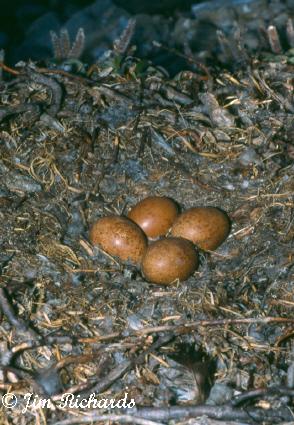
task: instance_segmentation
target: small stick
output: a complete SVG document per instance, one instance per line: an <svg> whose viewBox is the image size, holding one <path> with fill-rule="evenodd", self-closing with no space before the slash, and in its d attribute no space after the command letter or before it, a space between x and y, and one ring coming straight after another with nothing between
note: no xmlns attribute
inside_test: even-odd
<svg viewBox="0 0 294 425"><path fill-rule="evenodd" d="M13 75L19 75L22 74L18 71L6 65L2 62L0 62L0 68L1 68L5 71Z"/></svg>
<svg viewBox="0 0 294 425"><path fill-rule="evenodd" d="M137 335L144 335L153 333L166 332L174 332L176 335L183 334L196 330L200 327L236 325L241 324L258 324L281 323L289 323L294 324L294 318L270 317L266 317L262 318L253 318L231 319L205 320L198 320L193 322L180 325L165 325L153 327L146 327L134 332Z"/></svg>
<svg viewBox="0 0 294 425"><path fill-rule="evenodd" d="M233 407L243 404L249 400L255 399L258 398L263 398L275 394L285 396L293 397L294 395L294 390L290 388L286 387L272 387L268 388L261 388L248 391L244 392L239 395L235 396L231 401Z"/></svg>
<svg viewBox="0 0 294 425"><path fill-rule="evenodd" d="M173 420L182 420L185 418L196 418L204 415L212 419L216 419L224 421L228 421L233 420L252 424L261 423L281 423L281 421L292 421L289 423L293 423L293 415L290 409L283 408L277 409L272 408L266 409L255 407L248 407L247 409L235 408L227 404L226 405L216 406L204 405L157 407L142 407L127 409L125 413L150 420L161 421L167 422Z"/></svg>
<svg viewBox="0 0 294 425"><path fill-rule="evenodd" d="M146 425L165 425L160 422L156 422L133 416L129 415L118 415L114 414L104 415L94 414L84 416L78 416L78 417L56 422L52 425L68 425L79 424L92 423L97 421L105 423L109 423L111 421L119 422L123 424Z"/></svg>

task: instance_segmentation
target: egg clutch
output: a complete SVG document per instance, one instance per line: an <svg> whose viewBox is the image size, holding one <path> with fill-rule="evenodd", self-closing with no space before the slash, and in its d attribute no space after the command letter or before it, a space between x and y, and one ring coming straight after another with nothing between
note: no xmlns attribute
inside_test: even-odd
<svg viewBox="0 0 294 425"><path fill-rule="evenodd" d="M199 264L197 247L206 250L215 250L227 237L230 231L230 219L225 212L215 207L194 207L181 212L179 206L172 198L152 196L144 199L130 209L127 217L112 215L100 218L93 224L90 230L90 240L93 245L97 245L110 255L117 257L124 262L129 262L141 268L142 275L149 281L156 284L168 285L177 280L184 281L194 273Z"/></svg>

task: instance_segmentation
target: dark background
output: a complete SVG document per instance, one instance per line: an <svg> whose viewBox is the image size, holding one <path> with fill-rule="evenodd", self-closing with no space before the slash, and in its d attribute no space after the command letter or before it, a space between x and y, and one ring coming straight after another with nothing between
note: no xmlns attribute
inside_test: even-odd
<svg viewBox="0 0 294 425"><path fill-rule="evenodd" d="M209 0L205 1L187 0L75 0L68 1L54 0L0 0L1 9L0 18L0 49L4 49L4 62L11 67L21 60L49 61L53 58L53 54L50 31L54 31L58 36L61 29L67 28L72 43L79 28L83 28L86 36L85 48L81 60L88 65L97 62L113 48L113 43L121 36L131 17L136 16L136 28L130 44L137 49L131 53L137 57L150 60L156 65L160 65L167 69L171 76L184 69L193 69L190 62L182 56L191 54L196 61L203 63L229 67L238 65L234 53L233 40L237 25L242 31L242 41L249 56L270 49L267 36L267 26L275 25L280 35L284 51L291 47L284 36L288 17L294 16L294 0ZM224 56L217 37L217 30L221 30L226 37L233 55L229 60ZM154 41L161 43L161 46L154 46Z"/></svg>
<svg viewBox="0 0 294 425"><path fill-rule="evenodd" d="M73 0L69 1L51 0L1 0L0 27L0 48L4 48L6 53L6 59L13 62L23 59L36 59L43 58L50 54L49 35L50 30L58 31L61 27L70 23L72 17L84 10L84 16L80 15L80 26L91 20L90 12L86 10L89 5L96 3L94 16L92 18L95 21L95 13L97 13L97 28L102 24L99 21L99 6L101 6L101 14L107 14L109 19L115 15L118 22L118 29L123 28L126 23L129 16L135 14L161 14L165 16L169 16L174 15L178 11L189 10L190 6L198 1L188 0L150 0L146 1L140 0L99 0L95 2L92 0Z"/></svg>

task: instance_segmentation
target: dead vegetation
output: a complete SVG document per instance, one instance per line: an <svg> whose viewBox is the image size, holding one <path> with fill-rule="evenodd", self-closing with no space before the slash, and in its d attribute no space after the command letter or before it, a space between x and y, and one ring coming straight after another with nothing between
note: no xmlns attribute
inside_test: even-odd
<svg viewBox="0 0 294 425"><path fill-rule="evenodd" d="M275 55L250 58L239 45L232 53L242 55L242 63L235 71L203 66L194 71L183 71L171 80L163 70L126 55L129 39L127 30L111 57L81 73L67 72L57 67L45 68L29 62L12 69L2 63L0 123L0 147L1 287L0 291L1 325L1 392L15 393L19 400L15 409L1 409L1 422L21 424L126 423L147 425L164 423L183 424L268 424L292 422L294 376L293 357L293 182L293 64ZM233 222L231 236L216 252L201 253L201 267L186 283L168 288L147 284L137 270L124 265L89 245L88 226L98 217L111 213L122 214L138 200L153 194L171 196L183 206L214 205L227 211ZM93 392L102 403L99 408L60 407L60 401L66 392L88 399ZM108 409L102 399L122 399L126 394L136 402L136 408ZM51 401L51 407L28 409L23 415L27 392ZM273 39L275 32L270 29L269 36Z"/></svg>

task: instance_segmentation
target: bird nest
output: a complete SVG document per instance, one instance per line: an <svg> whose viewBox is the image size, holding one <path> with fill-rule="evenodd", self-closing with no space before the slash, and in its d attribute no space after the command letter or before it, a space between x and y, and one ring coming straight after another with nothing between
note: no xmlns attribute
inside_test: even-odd
<svg viewBox="0 0 294 425"><path fill-rule="evenodd" d="M293 393L293 175L293 66L290 56L279 52L251 57L237 43L240 60L234 69L195 63L195 70L183 71L171 79L164 70L125 54L130 36L126 30L108 57L90 68L75 59L69 71L54 63L45 67L35 63L19 63L14 69L2 63L0 123L0 215L1 219L0 252L1 361L2 423L29 424L81 424L85 423L180 424L273 424L293 421ZM149 195L169 196L185 208L202 205L219 207L228 213L232 222L231 234L217 251L200 253L200 268L188 281L164 287L148 283L137 269L122 263L89 243L89 227L97 218L111 214L125 214L130 206ZM60 42L54 34L55 47L61 59ZM220 36L227 55L230 43ZM69 53L79 48L67 45ZM271 42L277 37L270 30Z"/></svg>

